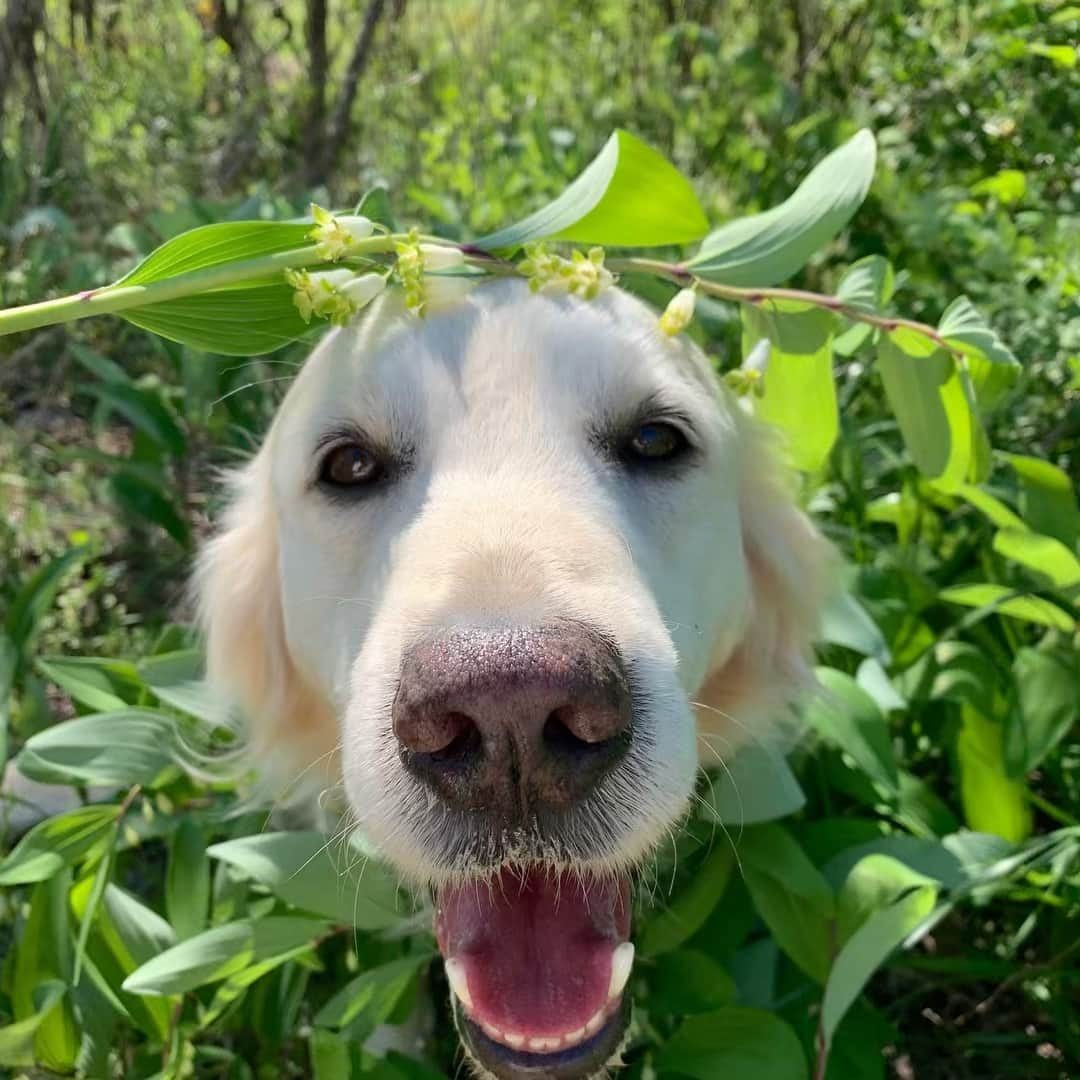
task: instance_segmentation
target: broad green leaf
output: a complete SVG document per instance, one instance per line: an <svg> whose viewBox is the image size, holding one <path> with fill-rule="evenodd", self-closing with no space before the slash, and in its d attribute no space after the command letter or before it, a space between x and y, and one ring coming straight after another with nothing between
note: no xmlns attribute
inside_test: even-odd
<svg viewBox="0 0 1080 1080"><path fill-rule="evenodd" d="M981 480L989 466L987 440L973 407L965 377L950 355L927 339L910 332L895 331L881 337L878 345L877 364L889 403L897 420L906 446L920 472L937 482L944 490L953 491L959 484Z"/></svg>
<svg viewBox="0 0 1080 1080"><path fill-rule="evenodd" d="M879 313L892 297L894 285L894 274L892 266L882 255L870 255L853 263L841 280L836 291L837 298L850 308L872 314ZM834 351L841 356L852 356L875 330L869 323L853 322L834 340Z"/></svg>
<svg viewBox="0 0 1080 1080"><path fill-rule="evenodd" d="M690 938L703 926L727 887L735 861L730 843L718 843L708 855L681 891L671 898L665 907L655 910L638 935L637 945L642 956L654 956L677 949Z"/></svg>
<svg viewBox="0 0 1080 1080"><path fill-rule="evenodd" d="M299 831L260 834L213 845L208 850L208 855L227 864L270 889L285 901L299 908L366 930L384 929L399 924L408 909L402 904L393 876L378 863L360 859L354 851L316 831Z"/></svg>
<svg viewBox="0 0 1080 1080"><path fill-rule="evenodd" d="M214 695L205 679L202 652L192 649L181 649L151 657L141 662L138 670L143 681L162 702L209 724L221 724L224 714L220 700Z"/></svg>
<svg viewBox="0 0 1080 1080"><path fill-rule="evenodd" d="M270 917L259 920L242 920L209 929L174 946L144 963L123 982L123 990L134 994L163 996L181 993L235 975L249 965L315 940L327 931L328 925L324 921L294 917Z"/></svg>
<svg viewBox="0 0 1080 1080"><path fill-rule="evenodd" d="M873 913L855 932L839 952L829 974L822 1005L821 1027L826 1043L830 1041L838 1025L873 974L885 961L932 912L937 898L937 887L932 884L914 885L886 907Z"/></svg>
<svg viewBox="0 0 1080 1080"><path fill-rule="evenodd" d="M931 701L946 700L961 704L969 704L988 715L995 711L996 696L1000 688L1000 673L986 652L967 642L939 642L927 657L937 668L929 687L928 696Z"/></svg>
<svg viewBox="0 0 1080 1080"><path fill-rule="evenodd" d="M733 979L714 959L702 952L686 949L661 955L648 976L648 999L650 1009L678 1017L709 1011L733 1004L736 999L736 988Z"/></svg>
<svg viewBox="0 0 1080 1080"><path fill-rule="evenodd" d="M1022 647L1014 658L1012 671L1016 694L1005 724L1005 753L1006 769L1009 777L1020 778L1039 766L1048 754L1069 732L1080 719L1080 666L1074 651L1064 649L1057 652Z"/></svg>
<svg viewBox="0 0 1080 1080"><path fill-rule="evenodd" d="M112 840L99 862L87 889L85 902L77 913L80 922L74 957L72 983L78 987L89 934L114 868L114 860L117 834L114 829Z"/></svg>
<svg viewBox="0 0 1080 1080"><path fill-rule="evenodd" d="M175 720L167 714L144 708L125 708L116 711L83 717L60 723L44 730L27 741L17 760L20 771L33 778L39 776L46 781L84 785L151 786L174 761Z"/></svg>
<svg viewBox="0 0 1080 1080"><path fill-rule="evenodd" d="M36 666L43 675L69 694L78 703L96 711L103 712L126 708L128 704L118 693L118 680L107 667L113 662L86 658L47 657L36 660Z"/></svg>
<svg viewBox="0 0 1080 1080"><path fill-rule="evenodd" d="M262 281L242 287L216 290L127 310L119 314L127 321L170 340L205 351L234 356L250 356L271 352L317 329L304 323L292 301L294 291L283 281Z"/></svg>
<svg viewBox="0 0 1080 1080"><path fill-rule="evenodd" d="M899 776L887 721L874 700L850 675L832 668L817 667L816 676L821 689L810 701L804 711L805 722L833 747L851 756L862 771L873 781L894 796L898 794Z"/></svg>
<svg viewBox="0 0 1080 1080"><path fill-rule="evenodd" d="M187 547L191 541L190 528L181 511L166 492L162 484L148 479L135 469L123 467L114 472L109 479L110 490L117 503L127 512L160 527L182 546Z"/></svg>
<svg viewBox="0 0 1080 1080"><path fill-rule="evenodd" d="M980 487L966 484L956 485L953 493L961 497L973 505L994 524L1001 528L1021 530L1027 529L1026 523L1006 504Z"/></svg>
<svg viewBox="0 0 1080 1080"><path fill-rule="evenodd" d="M840 945L845 944L874 913L888 906L914 887L935 884L936 879L920 872L904 861L883 853L870 853L856 862L845 879L837 897L837 932Z"/></svg>
<svg viewBox="0 0 1080 1080"><path fill-rule="evenodd" d="M985 318L980 314L967 297L961 296L952 302L943 314L938 327L939 333L951 346L964 354L974 394L980 410L987 412L995 408L1017 381L1020 371L1019 362Z"/></svg>
<svg viewBox="0 0 1080 1080"><path fill-rule="evenodd" d="M740 827L772 821L794 814L805 805L806 797L783 754L762 741L742 745L731 760L724 759L724 767L716 769L711 786L706 797L718 823ZM710 769L713 763L712 753L704 757L704 766ZM702 740L708 743L708 736L701 736Z"/></svg>
<svg viewBox="0 0 1080 1080"><path fill-rule="evenodd" d="M42 566L33 574L16 595L10 606L5 622L7 633L17 653L28 650L41 619L52 604L64 578L72 568L88 556L88 549L82 545L72 548Z"/></svg>
<svg viewBox="0 0 1080 1080"><path fill-rule="evenodd" d="M128 420L132 426L174 457L182 457L186 452L187 442L185 434L169 409L155 391L141 388L131 383L105 382L81 385L80 389L89 394Z"/></svg>
<svg viewBox="0 0 1080 1080"><path fill-rule="evenodd" d="M707 236L698 254L687 264L693 273L710 280L737 286L763 287L777 284L789 278L843 229L865 198L873 175L876 156L874 136L865 128L817 164L787 200L766 212L726 223Z"/></svg>
<svg viewBox="0 0 1080 1080"><path fill-rule="evenodd" d="M80 343L72 341L67 346L70 353L88 372L104 382L127 384L132 384L133 380L119 364L88 347Z"/></svg>
<svg viewBox="0 0 1080 1080"><path fill-rule="evenodd" d="M398 232L399 228L393 210L389 193L384 186L375 186L364 194L355 208L354 214L363 216L387 229L391 232Z"/></svg>
<svg viewBox="0 0 1080 1080"><path fill-rule="evenodd" d="M747 830L739 843L738 850L745 881L757 910L772 932L779 945L807 974L824 984L831 961L831 922L834 915L833 893L827 882L788 833L777 825L762 825Z"/></svg>
<svg viewBox="0 0 1080 1080"><path fill-rule="evenodd" d="M1026 176L1022 171L1014 169L1004 169L975 183L971 189L972 194L981 195L988 195L1007 205L1017 202L1025 195L1027 188Z"/></svg>
<svg viewBox="0 0 1080 1080"><path fill-rule="evenodd" d="M1012 842L1019 843L1030 835L1032 827L1032 812L1026 797L1026 787L1023 781L1010 778L1006 770L1004 754L1004 736L1002 725L984 716L972 706L966 705L961 707L962 725L957 737L956 751L959 768L961 797L966 822L972 830L994 834Z"/></svg>
<svg viewBox="0 0 1080 1080"><path fill-rule="evenodd" d="M218 223L195 228L165 242L115 285L122 286L142 285L213 266L301 248L310 243L305 237L312 227L310 223L295 223L248 221Z"/></svg>
<svg viewBox="0 0 1080 1080"><path fill-rule="evenodd" d="M817 472L826 461L839 432L838 411L832 367L832 334L835 319L829 312L814 308L798 311L776 310L744 304L742 309L743 329L743 351L746 356L759 340L766 338L772 344L763 383L764 395L754 399L754 412L761 419L778 427L785 435L794 466L804 471Z"/></svg>
<svg viewBox="0 0 1080 1080"><path fill-rule="evenodd" d="M119 815L119 805L94 805L84 807L43 821L30 830L0 863L0 886L10 886L44 881L53 876L65 867L76 863L102 842Z"/></svg>
<svg viewBox="0 0 1080 1080"><path fill-rule="evenodd" d="M625 129L614 132L596 158L553 202L517 223L476 240L475 245L486 250L515 248L532 241L547 239L623 247L639 247L682 244L703 236L709 224L689 182L660 154Z"/></svg>
<svg viewBox="0 0 1080 1080"><path fill-rule="evenodd" d="M863 606L850 590L841 588L830 591L823 609L817 640L831 644L844 646L885 663L889 662L890 656L888 645L880 629Z"/></svg>
<svg viewBox="0 0 1080 1080"><path fill-rule="evenodd" d="M31 1066L35 1064L34 1051L35 1034L67 992L65 984L57 980L44 980L35 989L33 997L36 1012L24 1019L0 1028L0 1066Z"/></svg>
<svg viewBox="0 0 1080 1080"><path fill-rule="evenodd" d="M1077 620L1056 604L1037 596L1026 594L1017 595L1016 590L992 583L978 583L967 585L953 586L942 590L939 595L941 600L975 608L992 608L997 613L1033 623L1054 627L1066 631L1074 630Z"/></svg>
<svg viewBox="0 0 1080 1080"><path fill-rule="evenodd" d="M1029 54L1051 60L1054 65L1060 68L1068 70L1075 68L1080 60L1080 49L1070 44L1049 44L1048 43L1027 43L1026 48Z"/></svg>
<svg viewBox="0 0 1080 1080"><path fill-rule="evenodd" d="M362 1043L374 1029L386 1020L421 968L426 966L433 959L434 953L421 952L379 966L364 972L348 983L324 1005L314 1017L314 1023L319 1026L333 1028L348 1028L351 1037Z"/></svg>
<svg viewBox="0 0 1080 1080"><path fill-rule="evenodd" d="M1016 473L1020 481L1020 510L1025 523L1036 532L1054 537L1074 550L1080 538L1080 517L1075 484L1063 470L1049 462L1031 456L1006 454L1005 458Z"/></svg>
<svg viewBox="0 0 1080 1080"><path fill-rule="evenodd" d="M325 1028L312 1028L308 1041L313 1080L351 1080L352 1074L349 1038Z"/></svg>
<svg viewBox="0 0 1080 1080"><path fill-rule="evenodd" d="M182 821L171 838L165 882L165 905L170 924L175 928L177 938L182 940L192 937L204 928L208 917L210 894L210 868L203 831L189 818Z"/></svg>
<svg viewBox="0 0 1080 1080"><path fill-rule="evenodd" d="M778 1017L766 1011L736 1006L730 1007L688 1018L658 1053L656 1063L661 1076L673 1074L698 1080L718 1080L726 1077L759 1080L806 1080L808 1074L806 1060L798 1038L793 1030Z"/></svg>
<svg viewBox="0 0 1080 1080"><path fill-rule="evenodd" d="M907 709L907 702L897 689L880 662L874 656L868 656L860 664L856 673L856 682L876 703L883 712Z"/></svg>
<svg viewBox="0 0 1080 1080"><path fill-rule="evenodd" d="M1001 529L994 535L993 546L995 551L1009 559L1013 560L1046 577L1057 587L1066 589L1080 584L1080 559L1058 539L1024 529Z"/></svg>

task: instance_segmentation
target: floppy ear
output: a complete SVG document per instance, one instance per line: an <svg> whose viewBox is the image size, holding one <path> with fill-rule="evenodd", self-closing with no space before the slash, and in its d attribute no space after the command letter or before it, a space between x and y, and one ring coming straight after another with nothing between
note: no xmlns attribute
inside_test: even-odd
<svg viewBox="0 0 1080 1080"><path fill-rule="evenodd" d="M733 650L718 658L695 698L699 732L721 736L723 749L729 752L743 742L764 735L785 717L786 709L800 691L812 686L812 642L818 629L830 558L827 543L795 502L792 474L781 458L774 433L735 407L738 414L740 467L739 496L744 558L751 583L745 630Z"/></svg>
<svg viewBox="0 0 1080 1080"><path fill-rule="evenodd" d="M272 755L290 770L304 766L334 751L338 741L337 724L330 705L300 673L289 651L286 639L279 570L277 529L270 488L269 453L265 449L230 479L231 499L219 533L204 546L199 558L194 581L200 622L206 638L208 680L230 706L238 706L247 720L250 749L260 756Z"/></svg>

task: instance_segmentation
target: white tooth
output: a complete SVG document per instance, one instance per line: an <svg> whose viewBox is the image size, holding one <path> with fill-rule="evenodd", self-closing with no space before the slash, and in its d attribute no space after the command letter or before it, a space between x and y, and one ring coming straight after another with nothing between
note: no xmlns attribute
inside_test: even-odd
<svg viewBox="0 0 1080 1080"><path fill-rule="evenodd" d="M550 1052L558 1049L560 1045L560 1039L556 1038L550 1038L538 1037L536 1038L531 1038L528 1042L529 1049L538 1052Z"/></svg>
<svg viewBox="0 0 1080 1080"><path fill-rule="evenodd" d="M575 1045L583 1041L586 1035L586 1028L582 1027L565 1035L563 1039L564 1044L568 1046Z"/></svg>
<svg viewBox="0 0 1080 1080"><path fill-rule="evenodd" d="M628 981L633 965L635 950L633 943L629 942L624 942L615 949L612 956L612 964L607 999L608 1003L616 1000L622 993Z"/></svg>
<svg viewBox="0 0 1080 1080"><path fill-rule="evenodd" d="M493 1025L481 1024L482 1029L488 1037L496 1041L502 1041L503 1037L502 1031Z"/></svg>
<svg viewBox="0 0 1080 1080"><path fill-rule="evenodd" d="M596 1033L603 1025L606 1018L606 1014L604 1009L600 1009L592 1016L585 1026L584 1031L586 1036L590 1036Z"/></svg>
<svg viewBox="0 0 1080 1080"><path fill-rule="evenodd" d="M524 1035L518 1033L504 1032L502 1037L505 1044L512 1048L519 1048L524 1046L526 1040Z"/></svg>
<svg viewBox="0 0 1080 1080"><path fill-rule="evenodd" d="M472 1010L473 1004L468 988L467 978L464 963L459 960L450 958L445 960L445 969L448 981L454 994L461 1002L467 1010Z"/></svg>

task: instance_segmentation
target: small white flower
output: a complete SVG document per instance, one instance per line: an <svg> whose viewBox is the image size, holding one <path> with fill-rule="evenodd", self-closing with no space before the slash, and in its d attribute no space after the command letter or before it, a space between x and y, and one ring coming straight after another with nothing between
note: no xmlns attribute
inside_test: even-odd
<svg viewBox="0 0 1080 1080"><path fill-rule="evenodd" d="M756 371L763 377L767 370L771 353L771 344L768 338L763 338L756 343L744 360L742 365L743 371Z"/></svg>
<svg viewBox="0 0 1080 1080"><path fill-rule="evenodd" d="M311 203L311 211L315 226L308 234L309 238L316 241L316 255L320 260L335 262L350 252L356 243L371 236L375 226L368 218L357 215L345 215L339 218L324 208Z"/></svg>
<svg viewBox="0 0 1080 1080"><path fill-rule="evenodd" d="M353 315L377 295L384 285L383 279L377 273L357 276L349 269L313 273L303 270L288 270L285 275L287 281L294 289L293 302L305 323L309 323L313 316L326 318L336 325L346 325ZM368 279L377 278L377 285Z"/></svg>
<svg viewBox="0 0 1080 1080"><path fill-rule="evenodd" d="M386 280L382 275L375 273L369 273L355 277L340 288L341 293L351 301L357 311L371 303L386 287Z"/></svg>
<svg viewBox="0 0 1080 1080"><path fill-rule="evenodd" d="M694 314L696 299L694 288L686 288L681 290L672 298L659 319L659 327L666 336L675 336L682 332L691 322Z"/></svg>
<svg viewBox="0 0 1080 1080"><path fill-rule="evenodd" d="M429 243L420 243L419 248L425 272L436 272L457 267L463 265L465 260L464 252L459 247Z"/></svg>

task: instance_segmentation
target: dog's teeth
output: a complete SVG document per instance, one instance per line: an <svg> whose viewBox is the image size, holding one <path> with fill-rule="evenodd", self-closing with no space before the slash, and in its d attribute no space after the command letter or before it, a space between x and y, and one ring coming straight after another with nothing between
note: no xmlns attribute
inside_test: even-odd
<svg viewBox="0 0 1080 1080"><path fill-rule="evenodd" d="M624 942L615 949L612 956L612 964L607 999L609 1003L617 1000L622 993L628 981L633 965L635 950L633 943L629 942Z"/></svg>
<svg viewBox="0 0 1080 1080"><path fill-rule="evenodd" d="M473 1003L469 991L465 967L462 961L450 958L445 960L445 968L447 979L454 994L468 1011L473 1009Z"/></svg>
<svg viewBox="0 0 1080 1080"><path fill-rule="evenodd" d="M548 1052L556 1050L560 1047L561 1040L557 1038L548 1038L539 1037L529 1039L528 1044L529 1049L538 1052Z"/></svg>
<svg viewBox="0 0 1080 1080"><path fill-rule="evenodd" d="M481 1028L488 1037L496 1041L504 1041L504 1033L498 1028L492 1025L481 1023Z"/></svg>
<svg viewBox="0 0 1080 1080"><path fill-rule="evenodd" d="M568 1046L575 1045L583 1041L586 1035L586 1028L582 1027L563 1036L563 1043Z"/></svg>
<svg viewBox="0 0 1080 1080"><path fill-rule="evenodd" d="M519 1048L524 1046L526 1041L525 1036L518 1033L508 1032L504 1032L502 1038L503 1042L511 1048Z"/></svg>
<svg viewBox="0 0 1080 1080"><path fill-rule="evenodd" d="M587 1037L592 1035L599 1031L605 1022L607 1014L603 1008L598 1010L589 1020L585 1026L583 1034Z"/></svg>

